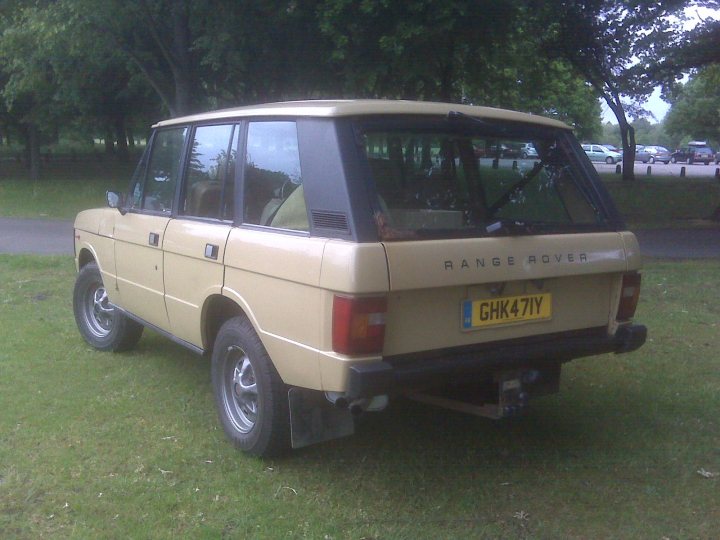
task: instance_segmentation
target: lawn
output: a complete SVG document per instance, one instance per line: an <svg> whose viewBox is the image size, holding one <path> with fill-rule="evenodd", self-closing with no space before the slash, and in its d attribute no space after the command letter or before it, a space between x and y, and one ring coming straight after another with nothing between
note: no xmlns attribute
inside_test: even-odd
<svg viewBox="0 0 720 540"><path fill-rule="evenodd" d="M720 182L716 179L708 177L678 179L674 177L654 177L650 178L638 176L635 182L627 183L605 174L603 181L624 218L632 228L645 227L678 227L719 226L718 222L710 223L705 221L720 205Z"/></svg>
<svg viewBox="0 0 720 540"><path fill-rule="evenodd" d="M720 305L720 268L716 262L649 263L645 272L642 299L637 319L649 325L650 341L636 353L579 360L565 367L561 393L535 401L527 417L499 423L407 402L393 402L387 412L364 416L354 437L295 451L281 459L262 461L236 452L226 441L215 417L208 362L148 331L134 352L116 355L92 351L79 337L71 314L72 260L68 257L0 256L0 327L4 328L0 362L0 535L4 538L161 538L184 537L361 539L478 538L714 538L720 528L720 368Z"/></svg>
<svg viewBox="0 0 720 540"><path fill-rule="evenodd" d="M129 185L131 176L135 166L135 162L121 163L98 154L84 156L77 162L66 159L57 160L45 165L44 176L41 180L34 182L27 177L27 171L18 163L5 160L0 165L0 216L9 217L71 219L81 210L106 205L104 193L108 190L125 191Z"/></svg>

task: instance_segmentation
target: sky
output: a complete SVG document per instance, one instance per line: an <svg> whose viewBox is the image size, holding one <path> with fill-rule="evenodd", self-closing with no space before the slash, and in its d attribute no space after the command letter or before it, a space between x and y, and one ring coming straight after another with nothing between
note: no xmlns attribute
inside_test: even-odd
<svg viewBox="0 0 720 540"><path fill-rule="evenodd" d="M664 117L670 108L670 104L661 99L660 95L661 91L660 87L656 87L644 107L656 117L647 119L654 123L662 121ZM720 10L705 8L693 8L686 10L686 14L690 17L695 17L694 22L692 19L685 24L686 29L691 29L698 19L704 19L709 17L720 21ZM610 122L617 125L617 120L614 114L605 103L601 99L602 115L602 119L603 123ZM688 79L686 75L683 83Z"/></svg>

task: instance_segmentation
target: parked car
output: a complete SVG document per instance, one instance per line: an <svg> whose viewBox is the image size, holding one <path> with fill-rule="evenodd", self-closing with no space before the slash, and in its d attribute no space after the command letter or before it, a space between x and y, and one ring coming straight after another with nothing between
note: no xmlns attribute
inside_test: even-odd
<svg viewBox="0 0 720 540"><path fill-rule="evenodd" d="M696 162L701 162L707 165L714 160L714 152L709 146L690 146L692 147L680 148L671 154L671 163L686 162L691 165Z"/></svg>
<svg viewBox="0 0 720 540"><path fill-rule="evenodd" d="M600 162L604 162L608 164L614 164L622 161L622 154L612 150L602 145L596 144L584 144L581 146L591 161Z"/></svg>
<svg viewBox="0 0 720 540"><path fill-rule="evenodd" d="M661 146L649 145L647 146L637 146L635 160L645 163L654 163L657 161L667 164L671 161L671 152L666 148Z"/></svg>
<svg viewBox="0 0 720 540"><path fill-rule="evenodd" d="M124 193L107 192L108 207L80 212L73 225L77 272L72 305L80 334L91 346L107 352L134 348L146 326L210 360L211 378L219 420L228 438L241 450L260 456L352 434L357 414L381 410L398 395L500 419L523 412L534 397L558 391L562 365L572 359L609 352L624 353L639 348L646 339L646 327L632 322L640 291L640 250L567 125L551 119L494 109L452 104L373 100L365 101L313 101L259 105L171 119L157 123L135 173ZM473 148L517 147L532 139L540 159L531 170L474 157Z"/></svg>
<svg viewBox="0 0 720 540"><path fill-rule="evenodd" d="M537 158L538 154L536 149L533 143L524 143L520 148L520 157L523 159L533 158Z"/></svg>
<svg viewBox="0 0 720 540"><path fill-rule="evenodd" d="M520 157L520 151L517 146L513 147L506 144L499 144L495 143L485 142L482 144L474 147L474 153L477 158L495 158L510 159Z"/></svg>
<svg viewBox="0 0 720 540"><path fill-rule="evenodd" d="M720 164L720 151L715 154L715 163L716 165Z"/></svg>

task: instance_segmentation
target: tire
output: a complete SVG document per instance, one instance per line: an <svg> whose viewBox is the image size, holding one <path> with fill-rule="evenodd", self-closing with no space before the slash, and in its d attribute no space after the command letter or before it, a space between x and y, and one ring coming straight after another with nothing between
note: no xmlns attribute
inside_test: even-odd
<svg viewBox="0 0 720 540"><path fill-rule="evenodd" d="M611 164L611 165L615 163L614 159L612 157L608 156L605 161L607 164Z"/></svg>
<svg viewBox="0 0 720 540"><path fill-rule="evenodd" d="M527 159L528 157L528 156L527 152L522 152L521 157L521 159Z"/></svg>
<svg viewBox="0 0 720 540"><path fill-rule="evenodd" d="M687 161L688 165L690 165L694 164L694 160L691 158L690 157Z"/></svg>
<svg viewBox="0 0 720 540"><path fill-rule="evenodd" d="M673 156L670 160L670 164L671 163L675 164L677 161L678 160L674 157Z"/></svg>
<svg viewBox="0 0 720 540"><path fill-rule="evenodd" d="M93 262L86 265L80 270L76 279L73 296L73 307L75 319L79 330L84 339L97 350L118 352L125 351L133 348L141 337L144 327L128 317L118 309L111 305L97 264Z"/></svg>
<svg viewBox="0 0 720 540"><path fill-rule="evenodd" d="M650 164L654 164L655 162L655 158L652 156L651 155L648 159L648 161Z"/></svg>
<svg viewBox="0 0 720 540"><path fill-rule="evenodd" d="M244 317L235 317L225 322L218 333L212 355L212 380L219 420L227 436L238 449L255 456L270 456L280 454L290 448L290 436L288 390L275 369L270 358L248 319Z"/></svg>

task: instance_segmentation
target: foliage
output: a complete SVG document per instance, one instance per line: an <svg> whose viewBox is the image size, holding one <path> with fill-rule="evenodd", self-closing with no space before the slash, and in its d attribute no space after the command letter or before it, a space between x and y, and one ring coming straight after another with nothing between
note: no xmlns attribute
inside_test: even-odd
<svg viewBox="0 0 720 540"><path fill-rule="evenodd" d="M232 105L297 98L352 97L405 98L473 103L517 109L554 117L573 125L581 138L591 139L600 135L596 95L601 95L619 117L624 139L632 127L624 116L642 117L641 105L650 88L660 80L667 81L671 58L681 58L679 45L690 46L686 34L674 31L679 23L664 16L690 4L687 0L623 3L601 0L550 3L528 0L498 3L490 0L420 0L408 3L379 0L271 0L264 2L165 0L7 0L0 4L0 131L22 137L28 145L27 156L39 167L39 143L58 137L58 131L81 130L106 139L107 149L125 157L136 131L161 117ZM707 52L696 64L711 55L715 29L708 25L693 33Z"/></svg>
<svg viewBox="0 0 720 540"><path fill-rule="evenodd" d="M667 133L664 123L652 123L645 118L641 118L630 123L635 132L635 137L637 145L660 145L672 150L680 146L680 141ZM607 123L603 125L603 133L602 140L620 147L622 144L619 126L617 124Z"/></svg>
<svg viewBox="0 0 720 540"><path fill-rule="evenodd" d="M715 64L702 69L684 85L676 91L676 96L671 108L665 120L665 129L678 139L683 138L685 143L690 139L706 139L715 143L720 142L720 64Z"/></svg>
<svg viewBox="0 0 720 540"><path fill-rule="evenodd" d="M544 36L545 49L550 56L566 59L597 92L616 116L620 129L625 164L633 162L635 150L634 130L627 117L639 118L645 115L642 105L657 83L651 76L657 64L663 62L683 34L680 30L686 0L669 0L658 2L643 0L631 3L619 3L612 0L578 0L561 3L541 3L537 4L538 21L550 30ZM634 180L633 167L623 167L623 179ZM627 105L623 99L630 99Z"/></svg>

